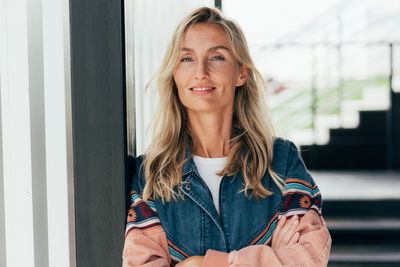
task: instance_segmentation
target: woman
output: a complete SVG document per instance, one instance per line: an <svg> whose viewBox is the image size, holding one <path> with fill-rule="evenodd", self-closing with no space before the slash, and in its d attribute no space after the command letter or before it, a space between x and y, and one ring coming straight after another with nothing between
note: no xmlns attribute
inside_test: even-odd
<svg viewBox="0 0 400 267"><path fill-rule="evenodd" d="M321 199L319 191L304 165L294 144L275 137L263 104L264 84L250 57L244 35L235 23L223 17L218 10L204 7L189 14L177 28L154 81L160 96L160 101L154 127L155 131L152 143L144 155L136 159L136 173L133 178L131 196L132 203L127 219L126 239L123 255L123 266L267 266L326 266L330 249L331 239L325 223L321 216Z"/></svg>

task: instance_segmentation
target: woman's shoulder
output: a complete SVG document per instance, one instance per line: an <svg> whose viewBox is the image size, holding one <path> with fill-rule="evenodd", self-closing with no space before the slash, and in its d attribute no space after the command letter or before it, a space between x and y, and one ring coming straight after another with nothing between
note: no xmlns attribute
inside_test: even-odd
<svg viewBox="0 0 400 267"><path fill-rule="evenodd" d="M137 165L141 165L143 163L143 159L144 155L142 155L144 154L140 155L135 158L136 164Z"/></svg>
<svg viewBox="0 0 400 267"><path fill-rule="evenodd" d="M273 167L286 168L291 161L296 158L299 157L299 153L296 145L291 141L280 137L276 137L274 140L273 149L273 158L272 165Z"/></svg>
<svg viewBox="0 0 400 267"><path fill-rule="evenodd" d="M274 141L273 155L272 168L278 173L284 177L285 181L289 179L298 179L308 183L315 184L303 161L301 155L297 146L291 141L283 138L277 137Z"/></svg>
<svg viewBox="0 0 400 267"><path fill-rule="evenodd" d="M274 153L288 151L292 150L297 151L298 151L297 146L291 141L287 139L280 137L275 137L274 142Z"/></svg>

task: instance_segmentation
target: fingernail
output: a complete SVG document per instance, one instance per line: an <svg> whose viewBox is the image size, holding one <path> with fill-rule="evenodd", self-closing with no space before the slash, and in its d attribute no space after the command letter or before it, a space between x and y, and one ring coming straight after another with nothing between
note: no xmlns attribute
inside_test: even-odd
<svg viewBox="0 0 400 267"><path fill-rule="evenodd" d="M295 214L292 218L293 220L297 220L298 218L297 214L296 216Z"/></svg>

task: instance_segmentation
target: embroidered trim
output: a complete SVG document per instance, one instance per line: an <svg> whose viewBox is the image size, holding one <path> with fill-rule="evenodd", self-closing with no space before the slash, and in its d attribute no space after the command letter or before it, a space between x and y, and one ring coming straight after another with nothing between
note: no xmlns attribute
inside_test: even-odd
<svg viewBox="0 0 400 267"><path fill-rule="evenodd" d="M278 211L270 221L265 229L248 245L259 245L268 244L270 241L272 237L272 234L276 227L277 221L278 223L278 217L279 213Z"/></svg>
<svg viewBox="0 0 400 267"><path fill-rule="evenodd" d="M146 203L142 198L136 191L131 191L131 206L127 218L127 223L125 235L126 236L132 231L139 230L144 233L148 233L156 229L163 229L160 221L158 215L155 204L153 199L149 199ZM174 265L181 261L183 261L190 256L174 245L171 241L167 240L168 244L169 252L171 257L172 265Z"/></svg>
<svg viewBox="0 0 400 267"><path fill-rule="evenodd" d="M285 193L282 196L280 214L288 216L297 215L304 215L308 210L313 209L317 211L317 213L321 214L321 195L319 190L316 185L312 186L311 184L299 179L289 178L291 179L286 179Z"/></svg>
<svg viewBox="0 0 400 267"><path fill-rule="evenodd" d="M190 256L184 252L176 246L169 240L168 241L168 246L170 254L172 260L177 263L184 260Z"/></svg>
<svg viewBox="0 0 400 267"><path fill-rule="evenodd" d="M156 229L157 228L162 228L157 212L155 208L154 200L148 200L148 202L143 201L141 196L136 193L138 192L132 191L131 194L131 202L132 202L127 218L127 223L126 227L125 236L127 236L131 231L135 230L139 230L144 232L148 232Z"/></svg>

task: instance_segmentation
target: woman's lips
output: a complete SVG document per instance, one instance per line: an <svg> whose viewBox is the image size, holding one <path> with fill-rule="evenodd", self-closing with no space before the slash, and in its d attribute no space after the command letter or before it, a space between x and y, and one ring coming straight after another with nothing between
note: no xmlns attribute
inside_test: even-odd
<svg viewBox="0 0 400 267"><path fill-rule="evenodd" d="M202 95L207 94L211 92L215 89L217 88L214 87L194 87L189 89L195 94L198 95Z"/></svg>

